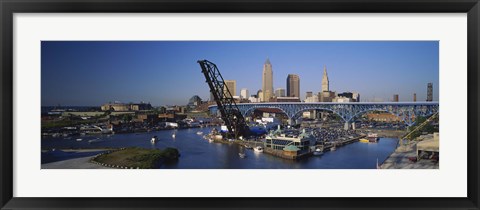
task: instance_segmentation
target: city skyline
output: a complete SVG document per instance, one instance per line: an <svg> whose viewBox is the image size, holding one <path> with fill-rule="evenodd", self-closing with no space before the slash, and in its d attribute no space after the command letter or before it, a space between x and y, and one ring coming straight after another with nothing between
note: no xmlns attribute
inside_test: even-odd
<svg viewBox="0 0 480 210"><path fill-rule="evenodd" d="M417 101L425 101L427 97L427 83L433 83L433 100L438 102L438 41L388 41L384 42L374 41L234 41L162 41L155 42L143 41L113 42L43 41L42 46L42 106L60 105L100 105L109 101L134 102L145 101L156 105L185 105L193 95L199 95L204 101L209 98L210 93L196 60L206 59L216 63L225 80L235 80L239 89L247 88L251 94L263 89L262 74L265 70L266 59L273 76L273 86L271 91L281 88L286 89L285 78L290 74L300 75L300 97L303 101L308 90L318 94L322 88L322 76L326 65L328 69L329 90L337 92L357 92L361 94L363 101L371 101L380 98L388 102L394 93L399 95L399 101L412 101L412 95L416 93Z"/></svg>

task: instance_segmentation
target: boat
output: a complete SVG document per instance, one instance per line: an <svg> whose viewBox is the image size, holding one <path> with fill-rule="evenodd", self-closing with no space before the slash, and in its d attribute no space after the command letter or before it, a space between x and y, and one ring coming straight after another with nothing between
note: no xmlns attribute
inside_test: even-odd
<svg viewBox="0 0 480 210"><path fill-rule="evenodd" d="M199 131L195 134L200 135L204 134L202 133L204 132Z"/></svg>
<svg viewBox="0 0 480 210"><path fill-rule="evenodd" d="M75 140L77 141L82 141L84 139L79 138L77 139Z"/></svg>
<svg viewBox="0 0 480 210"><path fill-rule="evenodd" d="M365 143L369 143L371 141L368 139L362 138L358 140L360 141L359 142Z"/></svg>
<svg viewBox="0 0 480 210"><path fill-rule="evenodd" d="M154 143L158 141L158 137L157 136L153 136L151 139L151 142Z"/></svg>
<svg viewBox="0 0 480 210"><path fill-rule="evenodd" d="M367 135L367 140L368 138L369 142L376 143L378 140L379 139L377 134L375 133L371 133Z"/></svg>
<svg viewBox="0 0 480 210"><path fill-rule="evenodd" d="M336 146L334 146L330 148L331 151L335 151L336 150Z"/></svg>
<svg viewBox="0 0 480 210"><path fill-rule="evenodd" d="M172 138L175 138L176 136L175 132L173 135L172 133Z"/></svg>
<svg viewBox="0 0 480 210"><path fill-rule="evenodd" d="M255 152L259 152L260 153L264 151L262 147L260 146L255 147L253 148Z"/></svg>
<svg viewBox="0 0 480 210"><path fill-rule="evenodd" d="M319 156L323 155L323 150L319 148L315 149L315 151L313 153L314 156Z"/></svg>
<svg viewBox="0 0 480 210"><path fill-rule="evenodd" d="M95 139L89 140L88 143L95 143L105 141L103 139L97 138Z"/></svg>

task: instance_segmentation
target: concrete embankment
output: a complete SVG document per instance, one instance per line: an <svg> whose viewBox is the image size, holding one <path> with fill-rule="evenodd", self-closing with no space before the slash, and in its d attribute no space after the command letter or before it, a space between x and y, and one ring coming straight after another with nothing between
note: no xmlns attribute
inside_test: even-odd
<svg viewBox="0 0 480 210"><path fill-rule="evenodd" d="M428 160L422 159L413 163L409 158L416 157L416 142L412 142L408 145L402 145L396 148L396 149L380 166L381 169L439 169L439 163Z"/></svg>

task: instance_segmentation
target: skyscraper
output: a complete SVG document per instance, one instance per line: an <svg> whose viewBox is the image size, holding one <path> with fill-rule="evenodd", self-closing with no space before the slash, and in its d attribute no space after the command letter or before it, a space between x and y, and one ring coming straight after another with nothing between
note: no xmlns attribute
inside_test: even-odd
<svg viewBox="0 0 480 210"><path fill-rule="evenodd" d="M242 88L240 94L241 99L248 99L249 95L249 92L247 88Z"/></svg>
<svg viewBox="0 0 480 210"><path fill-rule="evenodd" d="M267 59L263 67L262 82L262 87L263 97L264 101L269 101L270 98L273 97L273 75L272 66L269 60L270 59Z"/></svg>
<svg viewBox="0 0 480 210"><path fill-rule="evenodd" d="M225 96L228 96L227 92L226 94L227 89L228 88L228 89L230 92L232 96L236 96L236 80L225 80L225 83L224 90L223 91ZM227 87L226 89L225 87Z"/></svg>
<svg viewBox="0 0 480 210"><path fill-rule="evenodd" d="M425 101L433 101L433 83L428 83L427 88L427 100Z"/></svg>
<svg viewBox="0 0 480 210"><path fill-rule="evenodd" d="M329 90L329 81L327 72L326 67L327 66L324 66L324 70L322 80L322 92L328 92Z"/></svg>
<svg viewBox="0 0 480 210"><path fill-rule="evenodd" d="M417 97L415 92L413 95L413 102L416 102L417 101Z"/></svg>
<svg viewBox="0 0 480 210"><path fill-rule="evenodd" d="M277 88L275 91L275 96L278 97L284 97L286 96L285 91L285 89L283 88Z"/></svg>
<svg viewBox="0 0 480 210"><path fill-rule="evenodd" d="M300 79L298 75L293 74L289 74L287 77L286 86L287 84L287 96L290 97L300 97Z"/></svg>

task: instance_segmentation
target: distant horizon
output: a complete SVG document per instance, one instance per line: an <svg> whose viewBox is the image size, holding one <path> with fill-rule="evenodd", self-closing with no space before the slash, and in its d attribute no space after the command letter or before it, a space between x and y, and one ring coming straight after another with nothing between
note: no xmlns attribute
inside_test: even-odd
<svg viewBox="0 0 480 210"><path fill-rule="evenodd" d="M311 91L315 94L320 92L323 66L326 66L330 82L330 90L340 93L345 92L356 92L360 94L361 102L377 100L392 101L394 93L399 95L399 102L413 102L413 93L417 93L417 102L426 102L427 83L433 83L433 101L439 101L439 66L438 41L41 41L41 106L100 106L105 103L117 101L124 103L139 103L143 101L153 106L186 105L192 96L197 95L204 101L209 101L209 90L197 61L206 59L216 64L225 80L237 80L236 95L240 95L241 88L247 88L251 96L261 89L261 76L265 60L269 59L272 64L274 89L281 88L286 89L285 81L288 74L296 74L300 76L300 100L304 100L306 91Z"/></svg>

